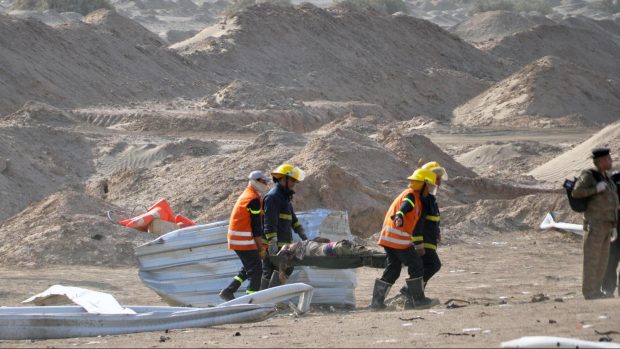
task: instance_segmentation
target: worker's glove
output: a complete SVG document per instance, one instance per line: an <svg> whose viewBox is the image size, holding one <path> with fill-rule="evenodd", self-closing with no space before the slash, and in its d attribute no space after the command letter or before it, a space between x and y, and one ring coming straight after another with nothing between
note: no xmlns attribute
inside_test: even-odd
<svg viewBox="0 0 620 349"><path fill-rule="evenodd" d="M415 251L418 256L422 257L425 253L425 249L423 244L416 244L418 245L414 245Z"/></svg>
<svg viewBox="0 0 620 349"><path fill-rule="evenodd" d="M308 239L305 233L305 230L301 224L298 224L297 226L293 228L293 229L302 241L308 240Z"/></svg>
<svg viewBox="0 0 620 349"><path fill-rule="evenodd" d="M597 193L600 193L604 191L607 187L607 183L605 182L599 182L598 184L597 182L596 189Z"/></svg>
<svg viewBox="0 0 620 349"><path fill-rule="evenodd" d="M397 227L402 227L404 222L402 216L398 214L396 214L391 217L391 218L394 222Z"/></svg>
<svg viewBox="0 0 620 349"><path fill-rule="evenodd" d="M618 235L617 228L613 228L611 232L610 242L615 242L618 237Z"/></svg>
<svg viewBox="0 0 620 349"><path fill-rule="evenodd" d="M278 241L275 237L270 240L269 241L268 249L268 253L270 256L274 256L277 255L278 251Z"/></svg>

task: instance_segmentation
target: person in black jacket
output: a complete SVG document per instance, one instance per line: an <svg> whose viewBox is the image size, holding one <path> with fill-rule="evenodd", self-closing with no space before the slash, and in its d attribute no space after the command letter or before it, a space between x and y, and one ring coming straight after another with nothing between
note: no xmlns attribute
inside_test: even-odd
<svg viewBox="0 0 620 349"><path fill-rule="evenodd" d="M273 188L264 196L263 201L264 212L263 231L263 239L268 243L268 256L263 259L263 276L261 282L261 290L272 287L277 286L286 281L281 279L282 275L290 276L293 271L292 266L282 273L274 273L275 267L269 259L269 255L275 256L282 246L292 242L292 231L294 230L301 240L307 240L302 224L297 219L291 201L295 192L293 190L297 183L303 181L305 175L303 171L293 165L287 164L282 164L271 173L275 184Z"/></svg>

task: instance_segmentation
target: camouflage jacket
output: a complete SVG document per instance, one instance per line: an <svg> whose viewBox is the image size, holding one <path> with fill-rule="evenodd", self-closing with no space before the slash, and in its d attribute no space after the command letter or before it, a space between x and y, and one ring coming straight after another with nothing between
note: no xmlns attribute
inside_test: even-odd
<svg viewBox="0 0 620 349"><path fill-rule="evenodd" d="M591 170L583 170L572 192L573 198L588 198L588 202L587 209L584 213L584 217L586 221L601 221L617 223L618 219L618 214L619 200L615 183L606 175L601 176L603 180L607 183L607 187L602 193L597 193L596 189L597 181Z"/></svg>

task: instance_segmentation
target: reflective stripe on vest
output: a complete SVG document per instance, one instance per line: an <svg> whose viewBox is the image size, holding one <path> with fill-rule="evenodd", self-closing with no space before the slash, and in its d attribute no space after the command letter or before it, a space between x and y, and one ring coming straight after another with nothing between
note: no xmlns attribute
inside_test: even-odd
<svg viewBox="0 0 620 349"><path fill-rule="evenodd" d="M240 232L236 231L228 230L228 235L232 237L232 236L241 237L252 237L252 232Z"/></svg>
<svg viewBox="0 0 620 349"><path fill-rule="evenodd" d="M406 249L412 246L412 233L420 217L421 212L420 211L421 204L418 193L410 189L407 189L400 194L392 203L385 216L382 230L379 239L378 244L382 246L397 249ZM403 217L403 227L396 227L394 221L390 218L398 213L402 204L406 199L410 204L412 200L408 200L406 195L413 194L414 198L413 209L405 214Z"/></svg>
<svg viewBox="0 0 620 349"><path fill-rule="evenodd" d="M438 215L427 215L425 218L430 221L439 222L440 220L440 216Z"/></svg>
<svg viewBox="0 0 620 349"><path fill-rule="evenodd" d="M405 232L399 230L395 228L393 228L389 226L384 226L383 229L393 234L394 234L408 238L412 237L411 236L411 235Z"/></svg>
<svg viewBox="0 0 620 349"><path fill-rule="evenodd" d="M406 240L393 238L389 236L383 235L382 235L379 240L379 245L390 247L397 249L405 249L411 246L412 244L410 240L408 239Z"/></svg>
<svg viewBox="0 0 620 349"><path fill-rule="evenodd" d="M228 244L228 248L234 250L256 250L257 248L252 232L252 220L251 215L256 213L251 211L248 206L250 202L256 199L260 200L260 196L256 190L250 185L248 185L235 204L229 220L229 228L227 236Z"/></svg>

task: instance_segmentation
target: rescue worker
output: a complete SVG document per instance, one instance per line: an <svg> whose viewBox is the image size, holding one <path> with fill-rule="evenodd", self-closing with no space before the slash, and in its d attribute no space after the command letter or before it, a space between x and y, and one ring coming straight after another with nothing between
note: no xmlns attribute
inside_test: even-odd
<svg viewBox="0 0 620 349"><path fill-rule="evenodd" d="M441 240L440 223L440 213L436 199L437 188L441 185L442 180L448 178L446 170L435 161L423 164L422 169L430 170L436 174L436 181L434 189L429 192L428 195L421 197L422 207L422 212L420 220L415 229L420 231L423 237L423 241L425 252L422 258L424 270L423 282L425 286L433 275L435 275L441 268L441 262L437 252L437 247ZM403 295L407 296L407 286L403 286L400 291ZM419 236L420 232L414 232L414 236Z"/></svg>
<svg viewBox="0 0 620 349"><path fill-rule="evenodd" d="M583 270L582 292L586 300L604 298L605 294L601 290L603 280L607 267L611 237L617 234L616 229L618 218L618 198L616 185L608 176L607 172L613 167L609 149L605 148L597 148L592 151L592 159L596 168L583 171L578 179L572 192L573 198L587 198L587 208L584 214L584 238L583 247L584 251Z"/></svg>
<svg viewBox="0 0 620 349"><path fill-rule="evenodd" d="M248 175L249 183L236 202L230 216L227 238L228 242L228 248L235 251L241 261L243 266L230 284L218 294L225 302L234 299L234 294L246 279L250 280L245 294L250 294L260 290L262 271L261 259L265 256L265 248L262 242L262 203L261 194L266 192L269 188L269 179L262 171L253 171Z"/></svg>
<svg viewBox="0 0 620 349"><path fill-rule="evenodd" d="M616 238L615 241L611 242L608 262L605 275L603 281L603 285L602 287L607 297L613 297L614 292L618 287L618 294L620 297L620 274L617 270L620 262L620 239ZM616 186L618 195L620 198L620 172L615 172L611 177ZM620 229L620 220L615 230Z"/></svg>
<svg viewBox="0 0 620 349"><path fill-rule="evenodd" d="M436 176L432 171L425 169L418 169L408 178L410 182L408 188L396 197L386 214L378 244L384 248L387 256L387 265L381 278L375 280L372 301L370 308L376 310L385 308L384 300L391 287L400 275L403 263L408 267L407 292L405 299L405 309L426 309L435 305L437 301L425 297L423 282L424 269L421 257L424 253L423 237L420 231L414 230L421 216L422 204L420 198L432 190L436 182Z"/></svg>
<svg viewBox="0 0 620 349"><path fill-rule="evenodd" d="M437 253L437 245L441 242L440 219L440 213L436 198L437 187L441 186L442 180L447 180L448 176L446 170L440 166L438 162L434 161L423 165L421 168L431 170L436 176L436 181L434 189L430 191L428 195L422 197L423 211L424 215L421 219L423 224L419 224L424 240L425 254L423 255L424 275L424 284L426 285L429 279L441 269L441 262Z"/></svg>
<svg viewBox="0 0 620 349"><path fill-rule="evenodd" d="M294 230L301 240L307 240L302 224L297 219L291 201L294 194L294 189L297 183L303 181L305 175L303 171L292 165L284 163L271 172L275 185L264 197L264 213L263 236L269 246L268 255L263 260L263 276L261 282L261 290L272 287L277 286L286 281L280 275L288 277L293 271L293 266L280 273L274 273L275 267L269 259L269 255L275 256L282 246L292 242L292 231Z"/></svg>

